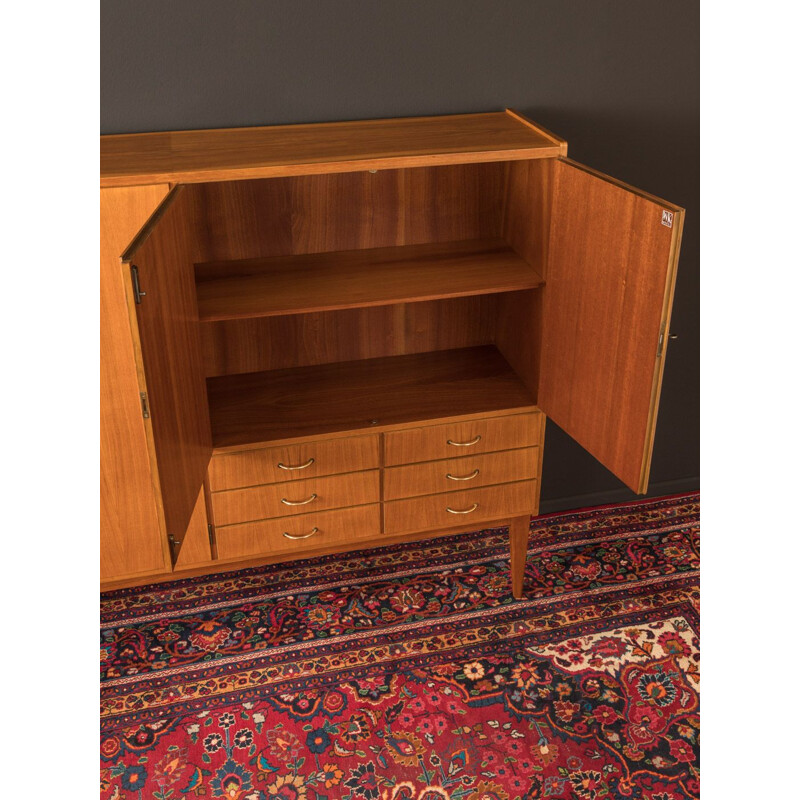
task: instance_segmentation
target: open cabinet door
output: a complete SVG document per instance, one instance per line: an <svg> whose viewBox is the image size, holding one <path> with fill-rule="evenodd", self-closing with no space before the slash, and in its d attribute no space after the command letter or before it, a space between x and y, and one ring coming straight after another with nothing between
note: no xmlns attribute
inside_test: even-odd
<svg viewBox="0 0 800 800"><path fill-rule="evenodd" d="M683 221L683 210L569 160L560 158L554 165L553 201L545 288L543 292L543 330L539 406L558 425L635 492L646 493Z"/></svg>
<svg viewBox="0 0 800 800"><path fill-rule="evenodd" d="M177 559L181 542L188 527L210 461L212 445L205 377L202 367L194 272L197 226L192 192L179 186L171 191L123 256L123 268L129 272L127 278L134 344L137 353L143 408L149 433L152 470L159 487L165 527L172 546L173 564Z"/></svg>

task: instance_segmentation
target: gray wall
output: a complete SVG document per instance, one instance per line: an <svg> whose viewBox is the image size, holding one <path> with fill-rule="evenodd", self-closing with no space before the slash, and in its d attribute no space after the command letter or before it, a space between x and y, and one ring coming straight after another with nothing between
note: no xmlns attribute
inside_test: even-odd
<svg viewBox="0 0 800 800"><path fill-rule="evenodd" d="M571 157L687 208L672 327L680 338L670 343L654 450L650 495L699 487L699 6L696 0L522 0L260 0L103 0L101 11L101 132L110 133L257 125L499 110L511 105L568 140ZM541 510L547 511L635 497L553 424L548 424Z"/></svg>

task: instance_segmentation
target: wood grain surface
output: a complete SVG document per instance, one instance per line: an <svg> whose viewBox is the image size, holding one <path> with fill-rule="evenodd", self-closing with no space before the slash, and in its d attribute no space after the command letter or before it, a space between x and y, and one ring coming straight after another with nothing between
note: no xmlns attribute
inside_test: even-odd
<svg viewBox="0 0 800 800"><path fill-rule="evenodd" d="M222 564L237 569L241 569L279 562L285 562L335 553L344 553L356 548L376 548L406 542L419 541L437 536L448 537L468 532L474 531L474 525L461 525L448 528L391 535L371 533L367 538L359 539L354 543L353 539L329 545L323 543L312 546L309 542L307 549L290 551L257 553L241 556L231 559L222 559L216 564L191 567L181 572L181 578L208 574L219 571ZM135 577L118 581L110 581L102 584L102 590L106 591L138 585L146 581ZM147 577L147 582L158 583L175 579L175 573L163 573ZM509 524L509 519L490 520L492 527L498 527ZM231 526L224 530L233 531L236 526ZM329 513L337 513L344 510L337 510ZM303 519L297 517L292 520Z"/></svg>
<svg viewBox="0 0 800 800"><path fill-rule="evenodd" d="M378 539L381 535L380 504L375 504L284 518L257 521L223 527L217 530L217 545L220 560L232 560L260 554L267 555L281 553L294 555L327 547L343 550L366 541ZM287 539L284 532L294 536L311 536L301 539Z"/></svg>
<svg viewBox="0 0 800 800"><path fill-rule="evenodd" d="M120 258L124 250L169 191L166 185L100 190L100 322L102 334L100 340L100 571L102 580L118 579L122 576L169 569L169 555L153 484L146 426L142 413L139 382L126 297L128 274L123 269Z"/></svg>
<svg viewBox="0 0 800 800"><path fill-rule="evenodd" d="M646 492L659 383L663 364L683 216L681 209L565 159L557 162L546 285L543 291L543 346L538 404L549 417L634 491ZM664 211L672 215L672 228L661 223ZM661 331L665 340L663 354L657 357Z"/></svg>
<svg viewBox="0 0 800 800"><path fill-rule="evenodd" d="M494 412L507 409L533 410L530 393L493 346L340 363L215 378L207 380L214 448L235 448L283 439L363 429L379 430L388 426L434 418Z"/></svg>
<svg viewBox="0 0 800 800"><path fill-rule="evenodd" d="M200 324L203 359L207 377L381 357L471 347L493 343L498 315L498 299L507 295L478 295L478 296L330 311Z"/></svg>
<svg viewBox="0 0 800 800"><path fill-rule="evenodd" d="M203 564L210 563L212 559L211 544L208 530L209 520L206 507L206 494L204 488L201 488L188 526L181 538L181 544L175 562L175 571Z"/></svg>
<svg viewBox="0 0 800 800"><path fill-rule="evenodd" d="M534 507L537 481L533 480L475 489L471 489L383 503L384 529L386 535L433 528L446 528L452 525L462 525L468 520L475 523L512 517L525 514L530 515ZM474 507L469 513L452 513L448 508L458 512L464 512Z"/></svg>
<svg viewBox="0 0 800 800"><path fill-rule="evenodd" d="M398 465L533 446L538 445L539 429L539 413L499 416L490 418L448 422L386 433L384 437L384 462L386 466Z"/></svg>
<svg viewBox="0 0 800 800"><path fill-rule="evenodd" d="M439 460L388 468L383 471L383 500L394 500L429 494L532 479L538 477L539 452L537 447L532 447L487 454Z"/></svg>
<svg viewBox="0 0 800 800"><path fill-rule="evenodd" d="M502 236L528 263L535 264L546 281L551 217L554 159L509 162ZM542 291L529 291L505 294L498 298L495 344L536 398L538 394L542 330Z"/></svg>
<svg viewBox="0 0 800 800"><path fill-rule="evenodd" d="M501 239L490 239L332 252L196 265L199 316L201 321L211 321L291 314L488 294L534 288L542 283L541 275ZM203 278L209 272L215 276L212 280Z"/></svg>
<svg viewBox="0 0 800 800"><path fill-rule="evenodd" d="M524 124L551 141L559 147L559 155L563 157L567 156L568 142L558 135L553 133L539 124L534 122L516 110L511 108L506 108L505 113Z"/></svg>
<svg viewBox="0 0 800 800"><path fill-rule="evenodd" d="M137 265L141 287L147 293L139 305L131 305L137 324L141 350L139 354L145 375L157 464L157 473L167 532L180 540L189 524L211 455L211 434L204 372L201 361L193 266L195 260L197 220L192 193L178 187L172 191L158 212L124 254L123 262Z"/></svg>
<svg viewBox="0 0 800 800"><path fill-rule="evenodd" d="M510 568L511 575L512 593L516 599L524 599L524 577L531 522L530 515L526 514L512 519L509 526Z"/></svg>
<svg viewBox="0 0 800 800"><path fill-rule="evenodd" d="M209 467L209 483L213 492L270 483L302 481L309 478L376 468L380 466L380 442L378 434L330 440L315 441L299 444L213 455Z"/></svg>
<svg viewBox="0 0 800 800"><path fill-rule="evenodd" d="M559 155L562 148L552 137L507 112L472 114L230 129L111 135L101 137L101 187L163 182L183 183L399 167L446 163L550 157Z"/></svg>
<svg viewBox="0 0 800 800"><path fill-rule="evenodd" d="M212 502L216 524L218 527L255 520L290 516L380 502L380 470L370 470L294 481L212 493ZM293 503L302 503L302 505L287 505L284 500Z"/></svg>
<svg viewBox="0 0 800 800"><path fill-rule="evenodd" d="M226 261L477 239L492 239L501 235L507 165L503 163L480 163L407 169L306 176L290 178L198 184L195 190L202 208L203 228L199 233L209 254L205 261Z"/></svg>

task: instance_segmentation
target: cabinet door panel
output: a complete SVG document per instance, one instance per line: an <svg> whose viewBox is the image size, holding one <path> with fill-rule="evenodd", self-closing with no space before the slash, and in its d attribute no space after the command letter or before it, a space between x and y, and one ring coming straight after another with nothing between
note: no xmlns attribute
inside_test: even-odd
<svg viewBox="0 0 800 800"><path fill-rule="evenodd" d="M168 193L169 187L164 185L104 189L100 191L100 453L100 566L101 580L110 581L132 575L162 572L170 568L166 540L161 534L158 511L152 481L146 422L142 416L136 363L131 342L131 331L126 298L126 280L120 269L120 256L131 240Z"/></svg>
<svg viewBox="0 0 800 800"><path fill-rule="evenodd" d="M140 290L145 293L137 304L131 289L129 303L137 323L138 347L149 406L155 455L154 468L159 486L167 533L182 541L202 485L212 451L211 434L205 378L202 366L194 278L198 229L193 192L178 187L173 189L122 258L127 270L135 264Z"/></svg>
<svg viewBox="0 0 800 800"><path fill-rule="evenodd" d="M182 543L179 549L179 554L175 562L175 570L206 564L213 560L209 530L209 522L206 504L206 497L205 490L201 489L189 524L182 538Z"/></svg>
<svg viewBox="0 0 800 800"><path fill-rule="evenodd" d="M683 220L683 210L564 158L556 162L546 285L543 291L543 333L539 406L557 424L634 491L644 493L647 489L655 426Z"/></svg>

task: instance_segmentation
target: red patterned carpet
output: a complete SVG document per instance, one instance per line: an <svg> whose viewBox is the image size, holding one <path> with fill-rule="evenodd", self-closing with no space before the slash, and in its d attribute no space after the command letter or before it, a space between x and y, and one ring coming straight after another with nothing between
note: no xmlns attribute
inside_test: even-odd
<svg viewBox="0 0 800 800"><path fill-rule="evenodd" d="M524 601L511 599L505 528L109 593L102 596L101 683L101 798L283 800L504 800L546 798L677 800L699 795L699 641L698 636L699 494L536 518L531 526Z"/></svg>

